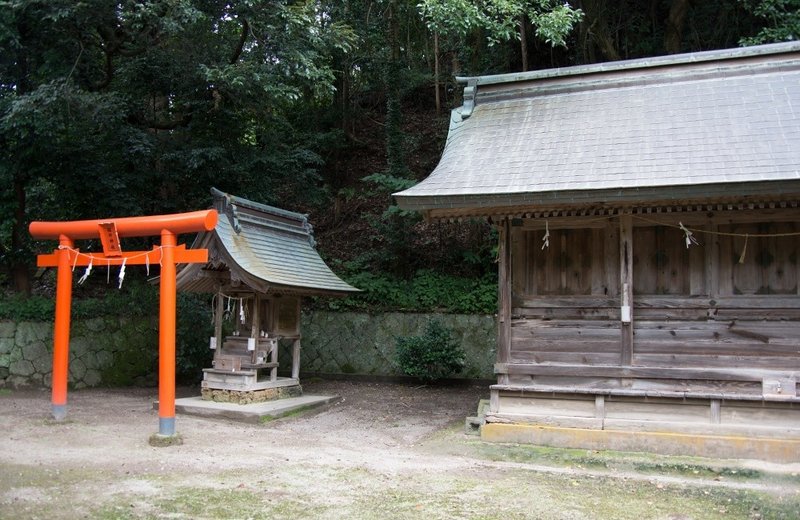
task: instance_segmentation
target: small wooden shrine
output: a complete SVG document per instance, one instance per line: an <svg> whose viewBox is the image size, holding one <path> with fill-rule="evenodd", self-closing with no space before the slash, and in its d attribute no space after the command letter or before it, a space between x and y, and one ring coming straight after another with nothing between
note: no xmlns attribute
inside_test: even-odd
<svg viewBox="0 0 800 520"><path fill-rule="evenodd" d="M243 404L303 395L299 377L301 345L300 315L302 296L341 296L358 290L344 282L333 273L316 252L312 226L305 215L257 203L212 189L214 207L221 217L213 231L200 233L191 247L209 250L208 263L186 265L177 275L177 290L213 293L214 336L210 340L210 347L214 350L213 367L204 370L202 385L202 399ZM290 376L278 377L280 348L290 348L291 369Z"/></svg>

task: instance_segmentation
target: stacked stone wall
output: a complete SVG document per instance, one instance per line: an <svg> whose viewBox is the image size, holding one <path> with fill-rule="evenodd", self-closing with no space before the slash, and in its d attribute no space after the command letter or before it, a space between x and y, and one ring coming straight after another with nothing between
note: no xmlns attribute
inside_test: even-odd
<svg viewBox="0 0 800 520"><path fill-rule="evenodd" d="M495 317L488 315L467 315L412 313L383 313L377 314L328 312L319 311L310 313L303 313L301 321L302 340L301 363L301 373L372 375L376 376L403 376L402 372L395 361L396 341L397 337L422 335L429 319L437 319L450 329L466 353L466 364L464 372L456 377L474 379L490 379L494 377L493 368L495 362L496 340ZM281 367L290 367L289 348L281 348Z"/></svg>
<svg viewBox="0 0 800 520"><path fill-rule="evenodd" d="M100 385L111 386L152 385L156 382L158 339L157 322L149 319L106 318L73 320L71 328L69 372L68 383L73 388L91 387ZM0 321L0 386L22 386L26 385L49 386L51 382L52 368L53 322Z"/></svg>
<svg viewBox="0 0 800 520"><path fill-rule="evenodd" d="M492 379L495 359L496 327L494 317L485 315L440 315L408 313L346 313L317 311L303 313L301 324L302 335L301 374L328 374L382 376L403 376L394 359L396 339L403 336L420 335L429 319L435 318L451 329L466 352L466 368L458 377L473 379ZM157 384L158 328L157 318L102 318L73 320L70 344L69 382L71 387L153 385ZM52 369L53 322L26 322L0 321L0 386L50 385ZM281 371L289 370L291 366L291 347L288 343L280 349Z"/></svg>

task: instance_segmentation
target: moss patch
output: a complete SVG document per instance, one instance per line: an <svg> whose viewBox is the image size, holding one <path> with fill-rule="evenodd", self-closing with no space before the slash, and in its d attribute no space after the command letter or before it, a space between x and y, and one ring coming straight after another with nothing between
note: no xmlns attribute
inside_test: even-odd
<svg viewBox="0 0 800 520"><path fill-rule="evenodd" d="M169 436L156 433L150 436L148 440L149 445L155 447L166 447L179 445L183 445L183 437L179 434Z"/></svg>

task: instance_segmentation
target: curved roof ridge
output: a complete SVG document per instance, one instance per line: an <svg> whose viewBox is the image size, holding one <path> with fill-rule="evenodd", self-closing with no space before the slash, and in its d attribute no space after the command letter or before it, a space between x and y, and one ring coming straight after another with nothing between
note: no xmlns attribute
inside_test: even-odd
<svg viewBox="0 0 800 520"><path fill-rule="evenodd" d="M213 187L214 205L224 217L219 219L213 231L199 234L192 247L205 243L210 252L211 265L191 270L180 270L178 278L178 289L205 292L216 292L220 286L238 280L257 292L270 292L312 295L317 294L340 295L360 291L338 277L316 252L312 228L306 215L258 203L222 192Z"/></svg>

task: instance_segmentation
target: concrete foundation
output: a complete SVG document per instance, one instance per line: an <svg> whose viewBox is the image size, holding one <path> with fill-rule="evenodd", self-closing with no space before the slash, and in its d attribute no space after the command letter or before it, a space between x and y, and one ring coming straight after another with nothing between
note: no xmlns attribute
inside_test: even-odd
<svg viewBox="0 0 800 520"><path fill-rule="evenodd" d="M200 397L181 398L176 400L176 412L180 414L232 420L254 423L259 423L310 410L317 409L338 401L341 397L334 395L306 395L301 397L295 397L258 403L243 404L237 404L229 402L217 402L205 400ZM157 402L153 405L157 408Z"/></svg>
<svg viewBox="0 0 800 520"><path fill-rule="evenodd" d="M800 439L785 439L761 437L649 431L604 430L523 424L486 423L481 428L481 439L490 442L524 443L556 447L589 449L594 450L638 451L670 455L682 455L721 458L752 459L781 463L800 462Z"/></svg>

